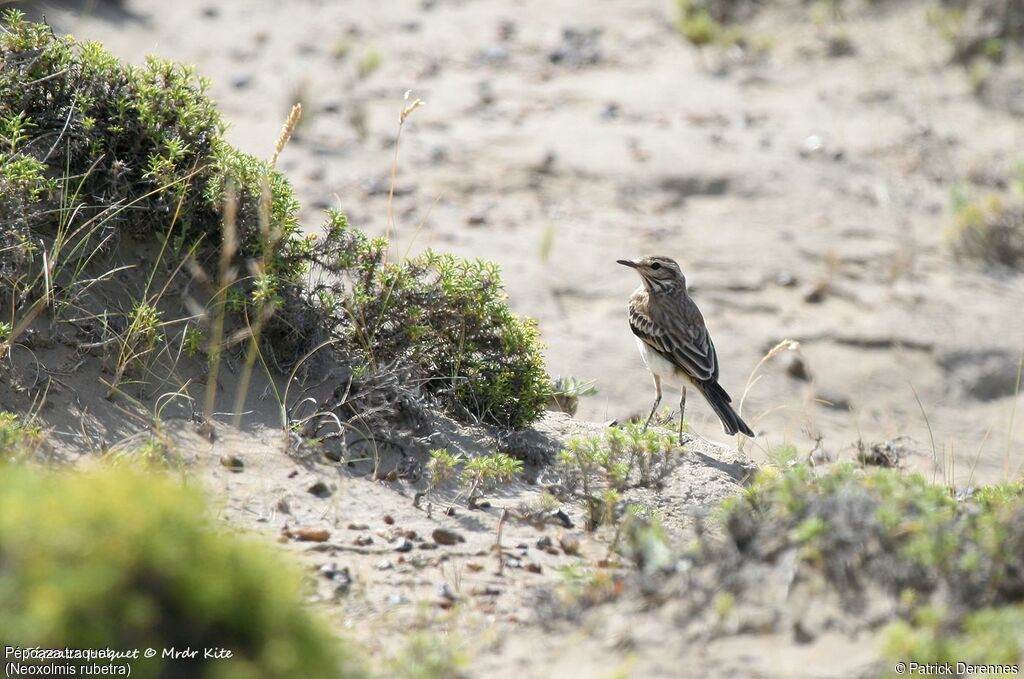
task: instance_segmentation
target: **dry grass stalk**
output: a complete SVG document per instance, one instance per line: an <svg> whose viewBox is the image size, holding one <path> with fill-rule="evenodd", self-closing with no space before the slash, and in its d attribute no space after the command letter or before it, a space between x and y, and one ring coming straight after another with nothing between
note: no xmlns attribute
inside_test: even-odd
<svg viewBox="0 0 1024 679"><path fill-rule="evenodd" d="M302 113L302 107L301 103L296 103L293 107L281 130L275 145L275 150L270 162L271 167L276 168L278 158L292 136L299 123Z"/></svg>
<svg viewBox="0 0 1024 679"><path fill-rule="evenodd" d="M401 138L405 122L411 114L425 103L418 98L410 102L412 91L408 90L404 95L402 108L399 115L399 124L395 144L395 152L391 172L388 200L385 238L389 243L394 224L393 213L393 202ZM384 251L384 261L387 262L388 250Z"/></svg>

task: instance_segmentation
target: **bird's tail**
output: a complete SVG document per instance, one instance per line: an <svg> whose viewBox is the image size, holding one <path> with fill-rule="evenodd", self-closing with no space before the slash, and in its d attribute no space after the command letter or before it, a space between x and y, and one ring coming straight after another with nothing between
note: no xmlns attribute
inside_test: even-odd
<svg viewBox="0 0 1024 679"><path fill-rule="evenodd" d="M727 392L714 380L709 380L702 383L699 387L704 397L720 419L727 435L733 435L740 433L752 438L756 435L731 406L731 399Z"/></svg>

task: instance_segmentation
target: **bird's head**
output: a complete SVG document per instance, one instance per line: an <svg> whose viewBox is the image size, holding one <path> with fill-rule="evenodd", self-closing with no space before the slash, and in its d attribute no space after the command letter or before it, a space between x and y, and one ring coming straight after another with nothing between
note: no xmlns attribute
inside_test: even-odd
<svg viewBox="0 0 1024 679"><path fill-rule="evenodd" d="M661 289L669 287L681 287L685 289L686 279L677 263L673 259L662 256L648 256L630 260L617 260L618 263L636 270L648 288Z"/></svg>

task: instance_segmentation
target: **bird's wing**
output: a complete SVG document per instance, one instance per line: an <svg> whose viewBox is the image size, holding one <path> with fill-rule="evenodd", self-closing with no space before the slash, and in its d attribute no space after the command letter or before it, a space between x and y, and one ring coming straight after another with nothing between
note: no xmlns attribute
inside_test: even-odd
<svg viewBox="0 0 1024 679"><path fill-rule="evenodd" d="M699 311L690 299L682 307L658 313L656 305L649 305L646 310L635 304L630 305L629 321L632 332L654 350L698 381L717 380L719 375L719 365L716 350Z"/></svg>

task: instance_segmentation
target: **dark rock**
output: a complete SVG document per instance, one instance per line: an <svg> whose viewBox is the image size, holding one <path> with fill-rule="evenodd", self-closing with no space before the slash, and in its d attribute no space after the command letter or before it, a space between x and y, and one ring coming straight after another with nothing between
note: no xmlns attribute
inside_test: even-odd
<svg viewBox="0 0 1024 679"><path fill-rule="evenodd" d="M412 541L404 537L395 548L395 552L400 552L402 553L411 551L414 547Z"/></svg>
<svg viewBox="0 0 1024 679"><path fill-rule="evenodd" d="M453 545L461 542L465 542L465 538L460 534L452 530L441 528L437 528L432 533L432 538L435 543L443 545Z"/></svg>
<svg viewBox="0 0 1024 679"><path fill-rule="evenodd" d="M307 491L314 496L321 498L325 498L329 497L333 494L333 490L328 485L322 481L317 481L308 488Z"/></svg>
<svg viewBox="0 0 1024 679"><path fill-rule="evenodd" d="M242 459L237 456L222 456L220 459L220 464L233 473L241 473L244 469L244 463Z"/></svg>
<svg viewBox="0 0 1024 679"><path fill-rule="evenodd" d="M546 518L550 521L565 528L573 528L574 524L568 515L561 509L556 509L548 513Z"/></svg>

